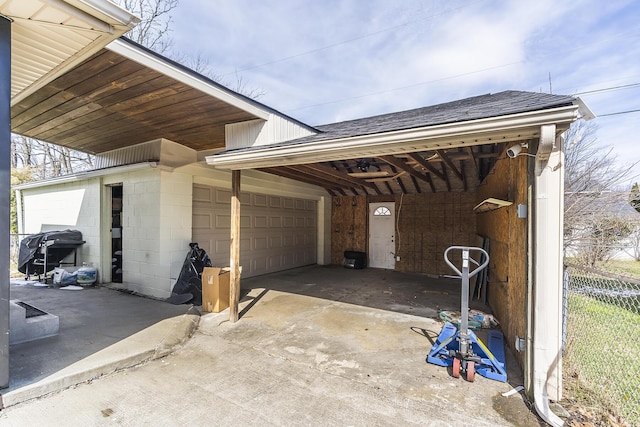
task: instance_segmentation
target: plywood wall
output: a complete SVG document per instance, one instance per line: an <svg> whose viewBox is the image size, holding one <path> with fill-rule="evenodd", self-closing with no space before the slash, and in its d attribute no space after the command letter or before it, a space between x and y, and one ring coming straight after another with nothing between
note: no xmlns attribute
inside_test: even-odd
<svg viewBox="0 0 640 427"><path fill-rule="evenodd" d="M331 244L331 264L343 264L343 252L347 250L367 252L367 231L368 217L367 213L368 207L366 196L332 197Z"/></svg>
<svg viewBox="0 0 640 427"><path fill-rule="evenodd" d="M476 227L475 223L476 215L473 211L476 196L474 192L458 192L450 193L443 192L423 194L398 196L376 196L334 197L332 209L332 264L342 264L344 250L368 251L368 202L395 201L397 226L396 235L396 253L401 259L395 263L397 271L437 274L451 274L451 270L444 262L443 255L446 248L453 245L475 245Z"/></svg>
<svg viewBox="0 0 640 427"><path fill-rule="evenodd" d="M514 202L511 206L484 213L477 214L477 233L490 238L490 263L488 291L489 303L500 322L505 336L505 342L513 349L516 336L525 337L526 333L527 248L527 218L518 218L518 205L527 205L527 156L510 159L503 155L491 172L477 190L476 203L491 197ZM524 353L515 353L522 367L524 363Z"/></svg>

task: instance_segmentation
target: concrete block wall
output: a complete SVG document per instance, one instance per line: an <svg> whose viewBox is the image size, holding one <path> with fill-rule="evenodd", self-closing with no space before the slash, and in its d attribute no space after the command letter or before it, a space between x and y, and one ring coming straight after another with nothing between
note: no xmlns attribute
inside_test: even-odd
<svg viewBox="0 0 640 427"><path fill-rule="evenodd" d="M185 258L188 252L192 234L192 200L193 178L190 174L175 172L160 172L161 185L160 189L161 203L160 228L162 250L160 271L166 275L164 282L159 281L159 283L167 283L169 292L173 287L180 273Z"/></svg>
<svg viewBox="0 0 640 427"><path fill-rule="evenodd" d="M24 223L19 232L25 234L33 234L45 231L71 229L80 230L86 243L78 249L78 264L89 262L97 266L100 261L100 181L98 178L36 188L22 190L23 199Z"/></svg>

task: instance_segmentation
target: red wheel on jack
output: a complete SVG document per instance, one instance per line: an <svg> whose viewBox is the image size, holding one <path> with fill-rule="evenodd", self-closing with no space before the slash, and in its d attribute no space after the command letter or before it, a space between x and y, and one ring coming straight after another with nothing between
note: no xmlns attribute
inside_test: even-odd
<svg viewBox="0 0 640 427"><path fill-rule="evenodd" d="M475 376L475 362L471 361L467 361L466 372L466 377L467 381L472 382L474 382Z"/></svg>
<svg viewBox="0 0 640 427"><path fill-rule="evenodd" d="M460 376L460 372L461 362L459 358L455 357L454 356L452 370L452 374L454 378L459 378Z"/></svg>

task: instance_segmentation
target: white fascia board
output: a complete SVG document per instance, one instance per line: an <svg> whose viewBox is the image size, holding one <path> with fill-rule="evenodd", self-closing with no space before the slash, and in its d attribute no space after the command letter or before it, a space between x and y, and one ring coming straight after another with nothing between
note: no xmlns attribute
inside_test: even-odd
<svg viewBox="0 0 640 427"><path fill-rule="evenodd" d="M84 180L107 175L112 175L121 173L125 173L152 168L158 168L157 162L142 162L144 163L139 163L103 169L80 172L74 174L66 175L45 180L26 183L12 186L12 190L20 190L45 187L55 185Z"/></svg>
<svg viewBox="0 0 640 427"><path fill-rule="evenodd" d="M265 120L269 119L270 112L259 107L219 88L166 62L131 44L119 40L115 40L106 46L106 48L116 53L181 82L228 104L251 114L258 118Z"/></svg>
<svg viewBox="0 0 640 427"><path fill-rule="evenodd" d="M387 155L429 150L437 148L449 148L528 139L539 135L540 126L547 124L567 125L576 120L578 107L573 105L551 109L441 125L346 138L342 138L311 143L266 147L256 150L244 150L206 157L207 164L224 169L249 169L300 164L360 157L364 155L372 156Z"/></svg>

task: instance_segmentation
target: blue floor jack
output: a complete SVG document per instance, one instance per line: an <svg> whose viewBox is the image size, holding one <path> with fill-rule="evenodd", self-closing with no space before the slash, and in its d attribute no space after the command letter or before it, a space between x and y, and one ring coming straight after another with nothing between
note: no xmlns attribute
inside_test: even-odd
<svg viewBox="0 0 640 427"><path fill-rule="evenodd" d="M446 262L462 279L461 300L461 320L459 329L452 323L446 322L437 339L427 357L427 362L446 367L451 365L453 377L459 378L461 371L465 373L467 381L474 382L476 372L487 378L503 382L507 381L507 374L505 368L504 337L501 332L492 330L488 333L488 347L468 328L469 279L485 268L489 262L489 255L485 250L475 247L452 246L445 251L444 258ZM462 252L462 271L455 267L448 257L451 250L458 250ZM484 256L484 262L480 264L470 256L470 252L478 252ZM470 261L478 267L470 272L469 265Z"/></svg>

